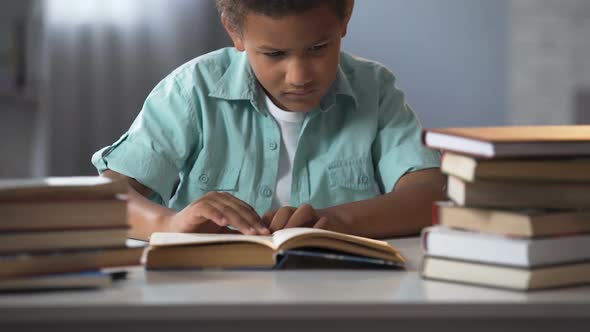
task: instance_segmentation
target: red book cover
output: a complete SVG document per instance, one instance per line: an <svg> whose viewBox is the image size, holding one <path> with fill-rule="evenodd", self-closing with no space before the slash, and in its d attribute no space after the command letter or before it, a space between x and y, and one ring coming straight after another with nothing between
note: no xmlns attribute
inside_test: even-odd
<svg viewBox="0 0 590 332"><path fill-rule="evenodd" d="M432 225L436 225L439 224L439 208L436 202L434 202L432 206Z"/></svg>

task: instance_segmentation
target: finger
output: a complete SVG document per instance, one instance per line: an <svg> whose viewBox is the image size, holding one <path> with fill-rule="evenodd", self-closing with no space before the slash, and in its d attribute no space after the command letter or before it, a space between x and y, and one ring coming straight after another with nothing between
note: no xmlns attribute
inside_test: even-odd
<svg viewBox="0 0 590 332"><path fill-rule="evenodd" d="M273 218L278 210L268 210L262 217L262 223L269 229Z"/></svg>
<svg viewBox="0 0 590 332"><path fill-rule="evenodd" d="M242 234L237 230L226 227L224 227L220 229L215 233L222 234Z"/></svg>
<svg viewBox="0 0 590 332"><path fill-rule="evenodd" d="M286 206L288 207L283 207L277 210L273 217L269 227L272 233L273 232L284 228L288 221L296 210L296 208Z"/></svg>
<svg viewBox="0 0 590 332"><path fill-rule="evenodd" d="M199 233L212 233L212 234L224 232L222 231L229 228L225 227L222 227L210 220L207 220L203 222L197 227L195 224L195 228L190 232L195 232L197 229Z"/></svg>
<svg viewBox="0 0 590 332"><path fill-rule="evenodd" d="M246 203L234 196L228 193L220 192L217 199L224 201L224 205L225 204L232 206L235 211L245 220L253 227L255 228L258 233L266 235L270 234L270 232L260 217L252 207Z"/></svg>
<svg viewBox="0 0 590 332"><path fill-rule="evenodd" d="M304 204L297 209L293 214L284 227L284 228L303 227L308 227L319 219L315 210L312 206L308 204Z"/></svg>
<svg viewBox="0 0 590 332"><path fill-rule="evenodd" d="M199 217L189 219L173 219L173 224L171 230L173 232L188 233L201 232L201 226L209 220L203 217ZM213 222L210 221L208 222L218 228L221 227Z"/></svg>
<svg viewBox="0 0 590 332"><path fill-rule="evenodd" d="M313 228L324 229L328 230L329 229L330 229L328 221L329 220L325 217L321 217L313 226Z"/></svg>
<svg viewBox="0 0 590 332"><path fill-rule="evenodd" d="M203 222L203 218L206 220L210 220L216 224L223 227L227 225L227 221L224 215L220 209L211 203L211 201L203 200L191 205L191 217L189 223L197 225Z"/></svg>
<svg viewBox="0 0 590 332"><path fill-rule="evenodd" d="M221 194L227 197L245 209L257 216L259 216L258 215L254 208L250 205L242 200L231 194L226 192L218 192Z"/></svg>
<svg viewBox="0 0 590 332"><path fill-rule="evenodd" d="M254 231L249 229L252 228L248 222L242 221L241 217L236 217L236 212L227 204L228 198L220 193L218 192L209 192L203 196L197 201L192 204L194 205L203 204L204 202L213 207L219 212L221 216L221 221L214 221L221 226L225 226L230 225L238 230L242 233L247 234L257 234L257 232L254 228ZM267 230L267 235L271 232Z"/></svg>
<svg viewBox="0 0 590 332"><path fill-rule="evenodd" d="M255 235L258 233L256 229L235 210L233 206L226 204L226 201L220 200L222 201L209 200L208 203L216 207L223 215L227 225L231 225L242 233L250 235Z"/></svg>

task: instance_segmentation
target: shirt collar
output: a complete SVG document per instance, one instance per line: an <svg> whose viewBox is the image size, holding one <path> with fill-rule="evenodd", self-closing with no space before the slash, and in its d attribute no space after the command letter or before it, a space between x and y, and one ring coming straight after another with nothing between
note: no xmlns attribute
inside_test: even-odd
<svg viewBox="0 0 590 332"><path fill-rule="evenodd" d="M256 100L257 82L249 63L245 52L240 52L232 62L216 85L214 89L210 92L209 96L228 100Z"/></svg>
<svg viewBox="0 0 590 332"><path fill-rule="evenodd" d="M247 58L246 52L240 52L235 60L230 65L215 87L208 96L229 100L250 100L257 110L261 111L261 99L259 95L262 89L258 89L258 83ZM358 106L356 97L345 73L339 64L337 72L336 78L326 94L320 101L320 111L324 112L330 110L335 103L337 96L348 96L355 104L354 110Z"/></svg>
<svg viewBox="0 0 590 332"><path fill-rule="evenodd" d="M340 65L339 64L337 72L336 77L332 85L327 92L320 102L320 110L324 112L328 111L335 104L337 96L342 96L350 98L354 104L353 110L356 110L358 105L357 101L356 96L347 77L346 72L345 74Z"/></svg>

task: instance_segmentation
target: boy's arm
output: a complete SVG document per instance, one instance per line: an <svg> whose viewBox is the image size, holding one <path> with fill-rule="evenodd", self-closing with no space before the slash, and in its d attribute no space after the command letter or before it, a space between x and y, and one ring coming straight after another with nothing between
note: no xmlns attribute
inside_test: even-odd
<svg viewBox="0 0 590 332"><path fill-rule="evenodd" d="M270 224L271 231L283 228L302 226L311 226L356 235L374 238L385 238L397 236L418 234L422 228L431 225L432 211L432 202L445 199L445 191L446 177L441 174L439 168L433 168L406 174L400 179L392 192L371 199L349 203L328 208L315 210L311 206L307 205L289 211L285 210L267 214L262 218Z"/></svg>
<svg viewBox="0 0 590 332"><path fill-rule="evenodd" d="M153 232L192 232L209 233L232 232L224 226L230 225L242 233L252 235L269 235L269 230L262 224L261 220L252 207L227 193L215 192L209 193L194 202L179 212L150 201L147 197L152 191L135 180L112 170L105 170L101 175L115 179L124 179L129 183L128 198L128 221L131 227L129 237L138 239L147 240Z"/></svg>
<svg viewBox="0 0 590 332"><path fill-rule="evenodd" d="M175 214L173 210L155 203L146 198L151 194L151 190L135 180L112 170L106 170L101 175L113 179L124 179L129 183L128 198L128 221L131 227L129 233L129 237L144 240L148 240L150 235L154 232L167 230L164 221L166 217Z"/></svg>
<svg viewBox="0 0 590 332"><path fill-rule="evenodd" d="M336 230L340 229L349 230L354 234L368 237L379 238L418 234L423 228L432 224L432 208L433 202L446 199L445 191L446 177L440 173L438 167L406 174L398 182L393 191L375 198L332 207L318 211L320 215L328 216L323 223L316 225L316 227Z"/></svg>

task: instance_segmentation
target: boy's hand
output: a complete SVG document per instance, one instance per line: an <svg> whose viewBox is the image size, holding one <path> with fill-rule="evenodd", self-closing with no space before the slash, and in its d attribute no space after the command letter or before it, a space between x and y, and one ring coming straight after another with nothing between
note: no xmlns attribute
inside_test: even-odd
<svg viewBox="0 0 590 332"><path fill-rule="evenodd" d="M270 231L264 226L260 217L251 206L232 195L224 192L209 192L179 212L168 216L166 221L168 225L168 229L173 232L210 232L212 227L211 222L218 226L221 232L226 226L231 225L241 233L251 235L269 235Z"/></svg>
<svg viewBox="0 0 590 332"><path fill-rule="evenodd" d="M265 225L269 225L270 232L273 232L281 229L297 227L312 227L325 228L323 227L319 227L327 224L328 220L326 216L321 216L310 204L305 204L297 208L291 207L289 206L283 207L275 211L270 211L265 214L262 219Z"/></svg>

